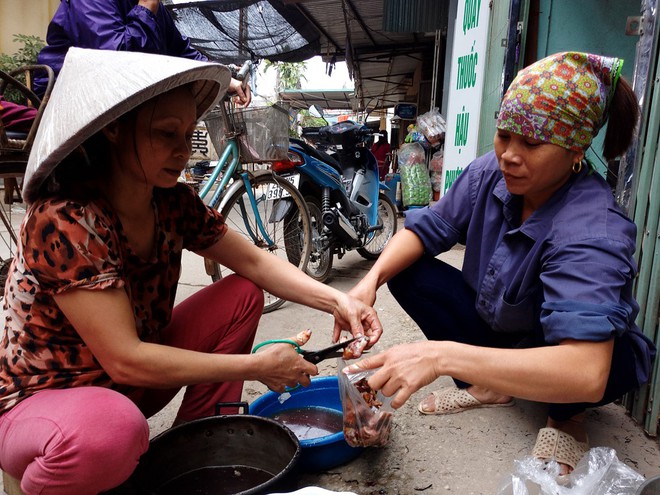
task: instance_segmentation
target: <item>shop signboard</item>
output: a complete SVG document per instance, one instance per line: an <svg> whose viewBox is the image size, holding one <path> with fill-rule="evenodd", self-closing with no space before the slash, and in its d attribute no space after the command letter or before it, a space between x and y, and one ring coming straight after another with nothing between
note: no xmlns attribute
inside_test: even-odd
<svg viewBox="0 0 660 495"><path fill-rule="evenodd" d="M207 130L204 125L200 125L194 129L192 140L192 151L190 159L191 161L212 160L218 160L218 156L216 151L213 146Z"/></svg>
<svg viewBox="0 0 660 495"><path fill-rule="evenodd" d="M445 193L468 164L476 157L481 106L484 83L488 33L490 16L489 2L485 0L459 0L455 25L452 51L447 113L447 128L445 144L441 195Z"/></svg>
<svg viewBox="0 0 660 495"><path fill-rule="evenodd" d="M417 116L417 105L412 103L398 103L394 108L394 115L399 118L403 120L415 120Z"/></svg>

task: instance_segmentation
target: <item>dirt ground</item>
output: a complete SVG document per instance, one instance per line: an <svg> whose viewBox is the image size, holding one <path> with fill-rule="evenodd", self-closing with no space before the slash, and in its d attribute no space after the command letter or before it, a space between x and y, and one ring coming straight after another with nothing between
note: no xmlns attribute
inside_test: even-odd
<svg viewBox="0 0 660 495"><path fill-rule="evenodd" d="M361 495L380 495L497 494L502 482L514 470L514 461L528 455L534 443L538 429L544 425L544 406L522 400L510 408L481 409L448 416L423 416L416 411L417 404L427 393L441 386L451 384L451 379L444 377L416 394L400 409L395 412L392 436L386 447L366 449L356 460L322 473L302 475L297 487L318 486L335 491L349 491ZM641 427L633 422L621 406L611 405L589 412L587 427L592 446L607 446L615 449L619 459L646 478L660 474L660 442L645 435ZM305 328L313 328L314 334L308 347L312 349L327 345L331 339L332 319L329 315L288 302L281 309L262 317L256 342L272 338L288 337ZM424 339L416 325L400 308L384 286L379 292L376 304L385 332L375 351L397 344ZM372 264L353 252L336 263L329 284L341 290L348 290L365 274ZM201 260L192 255L184 260L184 269L178 297L183 299L208 283ZM149 420L152 437L170 427L180 400L180 394L160 413ZM244 391L244 400L251 402L267 391L261 383L247 382ZM462 262L462 249L455 249L441 257L458 267ZM320 364L321 376L337 374L334 361Z"/></svg>

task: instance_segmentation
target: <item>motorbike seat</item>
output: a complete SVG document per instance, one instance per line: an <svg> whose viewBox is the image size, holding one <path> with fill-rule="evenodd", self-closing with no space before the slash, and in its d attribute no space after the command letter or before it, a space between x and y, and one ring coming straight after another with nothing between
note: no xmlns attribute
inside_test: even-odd
<svg viewBox="0 0 660 495"><path fill-rule="evenodd" d="M301 148L303 152L315 158L328 164L334 168L338 173L343 174L343 170L341 165L339 161L327 153L323 151L319 150L300 139L294 138L290 138L290 141Z"/></svg>

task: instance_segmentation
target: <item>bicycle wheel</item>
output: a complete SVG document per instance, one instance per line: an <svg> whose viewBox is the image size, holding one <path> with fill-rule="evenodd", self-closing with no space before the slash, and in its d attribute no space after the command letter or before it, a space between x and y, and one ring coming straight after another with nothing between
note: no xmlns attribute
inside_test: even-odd
<svg viewBox="0 0 660 495"><path fill-rule="evenodd" d="M243 184L230 195L224 203L221 212L229 228L242 235L252 243L274 255L286 260L303 271L306 269L311 250L311 224L308 210L301 194L292 184L269 171L262 171L254 174L250 180L251 192L255 199L255 206L252 205L247 190ZM264 290L264 314L280 307L286 301ZM228 269L216 263L212 277L214 281L232 272ZM263 225L263 232L259 226Z"/></svg>
<svg viewBox="0 0 660 495"><path fill-rule="evenodd" d="M370 260L377 259L382 252L389 241L397 231L397 219L396 208L388 196L381 192L378 199L378 224L382 225L382 229L376 231L371 234L371 239L366 243L364 247L358 249L358 253L364 258Z"/></svg>

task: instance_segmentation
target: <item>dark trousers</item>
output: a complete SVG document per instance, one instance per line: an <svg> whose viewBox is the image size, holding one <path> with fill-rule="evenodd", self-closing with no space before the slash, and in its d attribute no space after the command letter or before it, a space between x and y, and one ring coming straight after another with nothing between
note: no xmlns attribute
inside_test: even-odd
<svg viewBox="0 0 660 495"><path fill-rule="evenodd" d="M459 270L435 258L423 257L407 269L391 279L388 286L392 294L404 310L417 324L429 340L448 340L478 346L498 348L515 348L524 338L527 348L530 342L537 342L531 345L546 345L540 336L533 336L496 332L487 325L478 315L475 308L476 294L465 282ZM633 351L627 343L618 338L614 348L612 367L605 394L602 400L596 403L549 404L549 416L556 421L564 421L589 408L611 403L638 385L635 373L635 359ZM454 379L458 388L467 388L470 384Z"/></svg>

